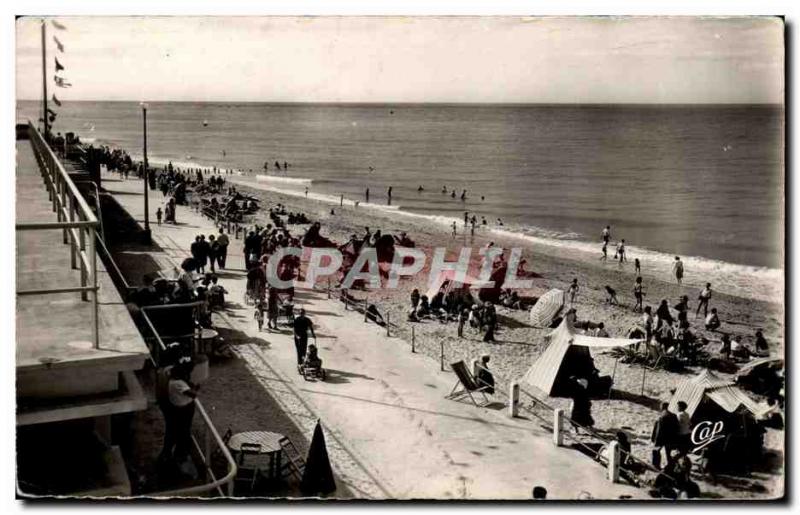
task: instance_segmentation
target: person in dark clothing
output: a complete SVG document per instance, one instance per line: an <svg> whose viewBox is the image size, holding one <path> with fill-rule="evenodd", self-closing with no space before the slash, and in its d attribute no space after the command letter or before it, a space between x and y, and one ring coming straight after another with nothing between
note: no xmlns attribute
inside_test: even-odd
<svg viewBox="0 0 800 515"><path fill-rule="evenodd" d="M668 465L672 459L671 453L678 443L679 423L677 416L669 411L669 403L662 403L659 417L654 424L651 436L651 441L654 446L652 453L652 462L655 467L661 469L661 449L665 450Z"/></svg>
<svg viewBox="0 0 800 515"><path fill-rule="evenodd" d="M188 456L191 445L191 424L195 409L194 401L197 395L197 387L190 382L192 367L191 358L184 357L179 359L177 364L171 367L167 387L164 412L165 418L165 429L164 446L160 457L162 461L171 461L176 464L182 463Z"/></svg>
<svg viewBox="0 0 800 515"><path fill-rule="evenodd" d="M767 340L765 339L761 330L757 330L755 334L756 339L755 340L755 348L757 352L761 355L769 355L769 348Z"/></svg>
<svg viewBox="0 0 800 515"><path fill-rule="evenodd" d="M575 432L579 433L579 427L593 428L594 424L594 420L591 414L591 403L588 392L588 381L585 379L578 379L573 382L572 403L570 418L573 424Z"/></svg>
<svg viewBox="0 0 800 515"><path fill-rule="evenodd" d="M487 354L481 357L481 361L476 376L476 381L479 387L488 387L484 391L488 394L492 395L494 392L495 381L492 373L488 368L488 363L491 357Z"/></svg>
<svg viewBox="0 0 800 515"><path fill-rule="evenodd" d="M297 353L297 362L298 366L302 364L304 360L308 343L308 333L310 332L312 337L316 339L312 322L306 315L305 309L300 309L299 316L295 318L293 323L294 335L294 340Z"/></svg>
<svg viewBox="0 0 800 515"><path fill-rule="evenodd" d="M416 312L416 309L419 303L420 299L420 294L418 289L414 289L411 294L411 303L412 307Z"/></svg>
<svg viewBox="0 0 800 515"><path fill-rule="evenodd" d="M679 314L688 312L689 308L688 300L688 296L684 295L679 300L678 304L675 305L674 308Z"/></svg>
<svg viewBox="0 0 800 515"><path fill-rule="evenodd" d="M483 340L485 342L491 343L495 342L494 336L497 325L497 318L495 309L491 302L487 301L483 311L483 319L486 329Z"/></svg>
<svg viewBox="0 0 800 515"><path fill-rule="evenodd" d="M672 326L674 321L669 309L666 299L663 299L660 304L656 312L658 319L656 330L658 330L662 324L665 322Z"/></svg>
<svg viewBox="0 0 800 515"><path fill-rule="evenodd" d="M267 299L267 313L268 321L267 323L268 329L278 329L278 313L279 311L277 290L273 287L269 287Z"/></svg>

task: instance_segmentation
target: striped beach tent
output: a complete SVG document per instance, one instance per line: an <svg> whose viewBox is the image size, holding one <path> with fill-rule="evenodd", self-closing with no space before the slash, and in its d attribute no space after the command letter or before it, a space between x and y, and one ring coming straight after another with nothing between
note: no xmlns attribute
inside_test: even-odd
<svg viewBox="0 0 800 515"><path fill-rule="evenodd" d="M539 298L535 305L530 309L530 321L533 326L538 327L549 327L553 320L558 315L564 304L564 292L559 289L551 289Z"/></svg>
<svg viewBox="0 0 800 515"><path fill-rule="evenodd" d="M733 413L741 408L745 409L758 419L765 411L765 407L759 405L735 385L733 381L723 378L706 369L701 374L685 381L677 388L670 401L669 407L671 411L677 412L677 405L681 400L687 404L687 412L694 420L696 414L700 414L705 403L712 403L728 413Z"/></svg>
<svg viewBox="0 0 800 515"><path fill-rule="evenodd" d="M574 316L567 316L556 329L549 333L544 340L549 344L544 352L531 366L523 377L521 382L536 389L549 396L566 395L569 389L566 382L570 376L581 377L589 377L594 369L594 365L590 352L590 348L604 348L625 346L634 344L642 340L623 338L607 338L590 336L577 333L572 324Z"/></svg>

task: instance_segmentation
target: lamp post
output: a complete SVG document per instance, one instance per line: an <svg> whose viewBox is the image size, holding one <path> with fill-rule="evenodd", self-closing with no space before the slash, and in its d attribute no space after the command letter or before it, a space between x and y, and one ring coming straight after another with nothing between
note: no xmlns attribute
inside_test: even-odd
<svg viewBox="0 0 800 515"><path fill-rule="evenodd" d="M143 237L144 243L149 244L151 243L151 232L149 224L149 195L148 191L149 187L149 175L147 153L147 110L148 106L145 102L140 103L142 108L143 120L143 162L144 206L144 222L145 224Z"/></svg>

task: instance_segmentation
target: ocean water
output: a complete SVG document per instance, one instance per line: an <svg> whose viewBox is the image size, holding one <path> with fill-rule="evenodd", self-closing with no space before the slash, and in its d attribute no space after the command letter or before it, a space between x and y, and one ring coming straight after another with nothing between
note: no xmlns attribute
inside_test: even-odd
<svg viewBox="0 0 800 515"><path fill-rule="evenodd" d="M364 203L364 189L370 187L370 203L387 206L387 188L393 187L392 208L399 213L430 216L444 222L463 218L464 210L486 218L491 229L599 254L601 228L611 224L613 240L621 239L647 259L666 261L673 255L692 257L708 272L739 264L735 271L782 282L784 225L784 110L775 106L511 106L236 104L222 103L150 103L148 111L148 152L152 162L190 163L264 173L264 162L271 177L258 183L296 192L308 187L312 195L337 200L341 196ZM142 153L142 110L136 102L63 102L54 131L75 131L100 143L128 149L134 156ZM18 118L38 119L39 103L21 101L17 107ZM291 163L288 171L276 171L274 161Z"/></svg>

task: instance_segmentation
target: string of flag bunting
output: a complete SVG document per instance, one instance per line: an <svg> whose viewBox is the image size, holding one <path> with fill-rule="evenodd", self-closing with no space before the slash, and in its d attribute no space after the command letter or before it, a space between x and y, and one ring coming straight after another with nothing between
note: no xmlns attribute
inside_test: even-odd
<svg viewBox="0 0 800 515"><path fill-rule="evenodd" d="M72 85L66 78L58 73L65 71L65 67L58 58L58 56L54 56L55 72L53 79L56 86L60 88L70 88ZM64 45L58 37L54 34L52 38L59 53L63 54L66 51ZM52 26L59 31L66 31L67 27L54 19L50 20ZM51 124L54 123L57 116L57 112L49 108L47 110L47 115ZM51 99L56 106L62 106L62 103L56 96L54 92Z"/></svg>

